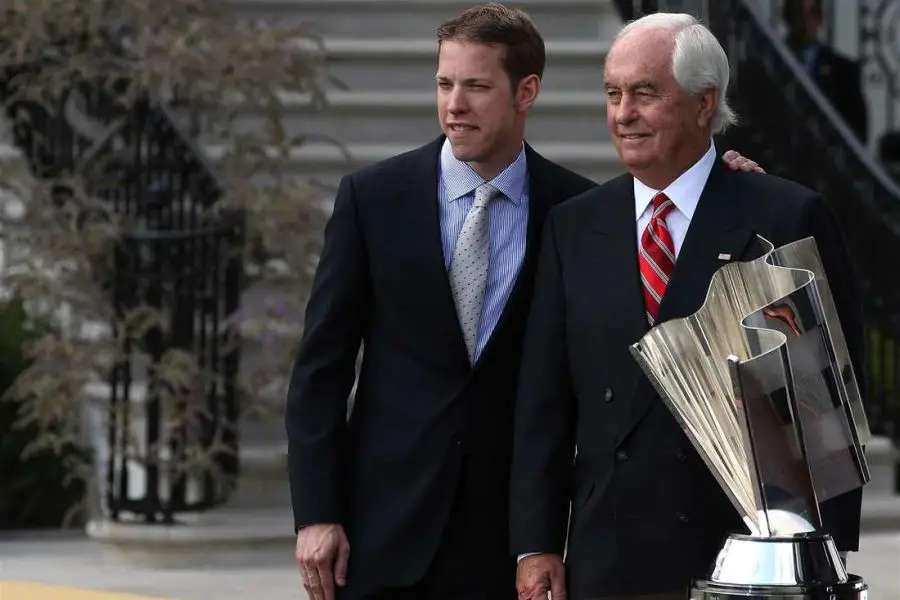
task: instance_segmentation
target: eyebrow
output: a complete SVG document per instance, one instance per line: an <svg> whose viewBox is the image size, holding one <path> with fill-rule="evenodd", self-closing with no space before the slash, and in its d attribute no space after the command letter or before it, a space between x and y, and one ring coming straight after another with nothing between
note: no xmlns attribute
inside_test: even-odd
<svg viewBox="0 0 900 600"><path fill-rule="evenodd" d="M492 82L487 78L470 78L463 80L463 84L471 85L472 84L489 84ZM436 75L436 81L441 82L446 82L451 81L447 76Z"/></svg>
<svg viewBox="0 0 900 600"><path fill-rule="evenodd" d="M649 80L641 80L630 85L625 88L629 91L640 89L647 89L656 90L658 86L653 82ZM617 88L621 86L614 85L607 81L605 84L605 88Z"/></svg>

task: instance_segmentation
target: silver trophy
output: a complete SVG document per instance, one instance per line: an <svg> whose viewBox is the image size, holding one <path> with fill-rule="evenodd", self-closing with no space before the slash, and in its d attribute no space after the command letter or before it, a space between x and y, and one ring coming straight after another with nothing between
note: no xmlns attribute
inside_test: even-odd
<svg viewBox="0 0 900 600"><path fill-rule="evenodd" d="M748 534L729 534L706 579L692 582L690 600L783 599L864 600L867 596L867 585L860 577L847 573L831 536L822 531L819 503L866 485L870 478L862 447L872 438L845 340L814 238L807 238L776 249L768 240L757 238L763 249L758 259L724 265L713 276L704 305L691 316L658 324L630 348L632 353L746 523Z"/></svg>

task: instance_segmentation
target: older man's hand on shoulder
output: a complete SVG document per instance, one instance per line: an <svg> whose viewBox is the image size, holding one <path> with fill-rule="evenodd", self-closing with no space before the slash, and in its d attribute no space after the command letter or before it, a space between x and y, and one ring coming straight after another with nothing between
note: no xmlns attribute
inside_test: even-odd
<svg viewBox="0 0 900 600"><path fill-rule="evenodd" d="M765 170L760 167L755 161L745 157L733 150L729 150L722 155L723 162L732 170L736 170L748 172L754 172L765 173Z"/></svg>

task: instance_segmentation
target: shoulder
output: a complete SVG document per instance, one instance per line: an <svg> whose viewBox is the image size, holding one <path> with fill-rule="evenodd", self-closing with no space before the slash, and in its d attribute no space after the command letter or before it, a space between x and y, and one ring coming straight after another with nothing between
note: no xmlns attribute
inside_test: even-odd
<svg viewBox="0 0 900 600"><path fill-rule="evenodd" d="M744 224L761 232L766 232L773 242L784 243L794 240L798 232L806 230L811 222L827 217L831 214L831 210L823 196L814 190L797 182L767 174L736 172L728 172L728 179L732 185L721 188L715 201L735 202Z"/></svg>
<svg viewBox="0 0 900 600"><path fill-rule="evenodd" d="M823 201L819 193L797 182L769 174L729 171L728 176L735 184L743 196L751 201L756 205L760 203L766 204L783 213L791 213L804 211L813 204Z"/></svg>
<svg viewBox="0 0 900 600"><path fill-rule="evenodd" d="M560 201L580 194L597 187L597 183L571 170L551 161L547 160L545 167L551 181L553 181L557 189L563 193L560 197Z"/></svg>
<svg viewBox="0 0 900 600"><path fill-rule="evenodd" d="M578 193L551 209L555 219L562 221L579 221L596 210L598 202L608 203L615 202L633 202L633 177L628 174L623 174L600 184L596 184Z"/></svg>
<svg viewBox="0 0 900 600"><path fill-rule="evenodd" d="M393 183L405 186L412 174L419 173L430 165L435 168L439 156L441 140L433 140L427 144L393 156L361 168L345 176L345 178L351 180L354 186L367 186L377 182L381 186L390 186ZM376 189L385 189L380 187Z"/></svg>

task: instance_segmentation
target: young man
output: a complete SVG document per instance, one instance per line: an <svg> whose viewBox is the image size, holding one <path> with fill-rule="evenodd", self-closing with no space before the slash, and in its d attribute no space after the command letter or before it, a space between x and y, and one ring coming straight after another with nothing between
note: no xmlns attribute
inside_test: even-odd
<svg viewBox="0 0 900 600"><path fill-rule="evenodd" d="M311 598L450 600L515 598L515 560L508 551L508 488L514 401L525 318L530 303L540 232L550 207L596 184L543 158L523 141L526 118L540 91L546 51L541 37L525 13L494 3L469 10L441 26L438 33L437 104L442 136L427 145L344 177L339 189L307 310L305 331L292 376L286 414L293 507L298 535L296 557ZM361 343L365 350L352 416L347 420L347 398L354 381L354 366ZM755 168L740 157L730 157L735 168Z"/></svg>

